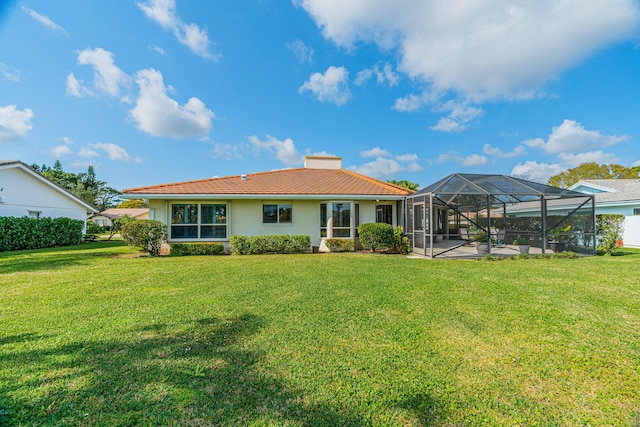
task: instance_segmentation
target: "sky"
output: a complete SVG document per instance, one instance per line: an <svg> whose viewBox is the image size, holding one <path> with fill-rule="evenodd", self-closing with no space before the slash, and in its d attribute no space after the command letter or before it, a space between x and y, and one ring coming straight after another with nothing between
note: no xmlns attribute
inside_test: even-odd
<svg viewBox="0 0 640 427"><path fill-rule="evenodd" d="M380 179L410 180L424 187L452 173L499 173L544 182L552 175L586 162L640 166L640 4L638 0L263 0L214 1L194 0L0 0L0 159L52 166L59 159L64 169L78 174L92 164L99 179L118 189L303 166L304 155L334 155L342 158L342 167Z"/></svg>

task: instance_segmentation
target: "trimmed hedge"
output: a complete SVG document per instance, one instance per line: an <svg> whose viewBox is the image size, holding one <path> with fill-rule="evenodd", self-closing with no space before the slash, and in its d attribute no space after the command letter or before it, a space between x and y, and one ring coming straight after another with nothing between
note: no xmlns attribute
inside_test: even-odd
<svg viewBox="0 0 640 427"><path fill-rule="evenodd" d="M121 232L122 236L130 246L137 247L143 251L147 251L152 255L158 255L163 242L167 240L166 227L161 221L142 219L128 222L122 227Z"/></svg>
<svg viewBox="0 0 640 427"><path fill-rule="evenodd" d="M393 245L394 241L394 233L393 228L390 224L382 223L367 223L358 225L358 231L361 244L366 249L370 249L373 253L377 249L387 248Z"/></svg>
<svg viewBox="0 0 640 427"><path fill-rule="evenodd" d="M205 255L220 255L224 253L224 245L216 242L204 242L202 243L179 243L171 244L171 250L170 252L171 256Z"/></svg>
<svg viewBox="0 0 640 427"><path fill-rule="evenodd" d="M309 250L311 245L310 237L307 235L271 235L249 236L232 235L230 238L230 246L233 253L240 255L257 254L280 253L286 254L293 253L303 253Z"/></svg>
<svg viewBox="0 0 640 427"><path fill-rule="evenodd" d="M327 240L326 238L325 243L328 249L332 252L354 252L355 248L355 239L344 239L332 238Z"/></svg>
<svg viewBox="0 0 640 427"><path fill-rule="evenodd" d="M25 216L23 217L0 217L0 251L9 251L44 248L55 246L66 246L79 244L83 237L84 221L61 217L53 219L48 217L42 218L32 218Z"/></svg>

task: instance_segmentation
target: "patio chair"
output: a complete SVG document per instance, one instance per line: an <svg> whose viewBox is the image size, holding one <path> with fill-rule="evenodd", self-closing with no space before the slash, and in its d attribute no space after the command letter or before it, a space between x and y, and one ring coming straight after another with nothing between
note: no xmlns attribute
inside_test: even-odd
<svg viewBox="0 0 640 427"><path fill-rule="evenodd" d="M493 245L499 248L504 248L506 245L506 230L502 229L497 229L496 232L495 236L495 240L493 243Z"/></svg>
<svg viewBox="0 0 640 427"><path fill-rule="evenodd" d="M459 231L459 235L461 240L465 241L468 244L470 242L470 238L469 234L468 229L464 228L461 228Z"/></svg>

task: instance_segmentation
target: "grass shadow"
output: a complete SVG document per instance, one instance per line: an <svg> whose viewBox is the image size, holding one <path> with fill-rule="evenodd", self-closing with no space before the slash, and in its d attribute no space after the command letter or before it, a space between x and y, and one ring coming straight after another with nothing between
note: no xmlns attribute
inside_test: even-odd
<svg viewBox="0 0 640 427"><path fill-rule="evenodd" d="M3 425L139 425L318 425L360 426L368 423L352 411L309 402L303 390L297 390L265 370L261 362L263 355L243 347L243 339L258 332L263 326L263 318L249 314L232 318L203 318L180 330L170 330L164 325L146 325L136 329L133 340L127 342L113 341L89 341L63 345L45 349L0 353L0 364L9 364L19 360L38 367L39 375L28 375L31 371L17 368L9 371L14 378L5 378L4 384L11 384L0 389L0 419Z"/></svg>
<svg viewBox="0 0 640 427"><path fill-rule="evenodd" d="M92 258L99 257L104 257L109 258L118 257L124 255L113 251L115 248L122 247L123 248L127 246L125 242L119 241L113 241L111 242L98 242L84 243L74 246L49 248L8 252L0 252L0 274L4 274L20 272L26 272L47 271L69 267L77 265L83 265L89 263Z"/></svg>

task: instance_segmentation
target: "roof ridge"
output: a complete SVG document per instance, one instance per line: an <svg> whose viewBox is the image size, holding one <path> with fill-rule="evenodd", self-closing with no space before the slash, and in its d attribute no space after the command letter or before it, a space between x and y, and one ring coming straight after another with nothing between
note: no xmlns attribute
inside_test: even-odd
<svg viewBox="0 0 640 427"><path fill-rule="evenodd" d="M394 190L398 190L402 192L406 195L413 193L414 191L407 188L403 187L371 177L346 169L341 168L340 170L348 173L352 175L357 177L362 178L368 181Z"/></svg>
<svg viewBox="0 0 640 427"><path fill-rule="evenodd" d="M207 182L215 180L220 180L238 178L244 175L262 175L280 172L288 171L303 170L307 168L286 168L288 169L283 169L268 171L255 172L244 174L238 174L230 175L219 177L213 177L200 179L180 181L162 184L153 185L149 185L124 189L122 191L123 193L131 191L138 191L142 189L149 188L166 188L179 185Z"/></svg>

